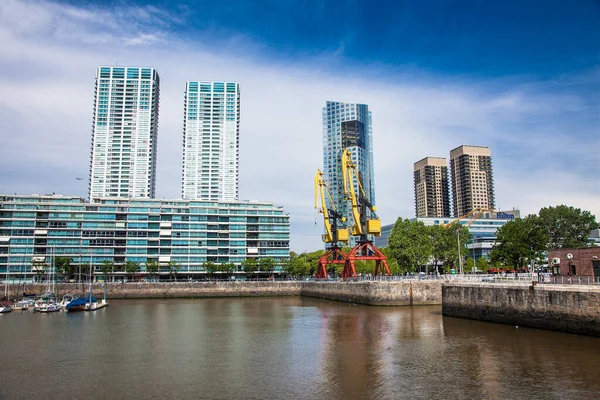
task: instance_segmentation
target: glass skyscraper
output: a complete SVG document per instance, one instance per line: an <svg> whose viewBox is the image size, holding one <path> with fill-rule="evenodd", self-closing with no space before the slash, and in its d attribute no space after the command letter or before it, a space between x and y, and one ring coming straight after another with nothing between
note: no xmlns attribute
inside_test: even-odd
<svg viewBox="0 0 600 400"><path fill-rule="evenodd" d="M89 197L91 201L103 197L120 197L153 198L155 194L159 93L159 77L157 71L151 68L123 67L112 67L100 66L97 71L95 93L92 140L89 188Z"/></svg>
<svg viewBox="0 0 600 400"><path fill-rule="evenodd" d="M371 114L367 105L362 104L328 101L323 109L323 162L325 178L332 196L333 201L340 212L347 218L349 227L353 224L351 209L348 201L344 199L341 169L341 159L342 151L347 148L351 154L353 162L357 165L360 180L368 198L373 205L375 202ZM359 190L355 184L355 192Z"/></svg>
<svg viewBox="0 0 600 400"><path fill-rule="evenodd" d="M228 201L238 199L240 96L239 84L234 82L187 81L186 85L184 113L182 186L182 198L191 200Z"/></svg>

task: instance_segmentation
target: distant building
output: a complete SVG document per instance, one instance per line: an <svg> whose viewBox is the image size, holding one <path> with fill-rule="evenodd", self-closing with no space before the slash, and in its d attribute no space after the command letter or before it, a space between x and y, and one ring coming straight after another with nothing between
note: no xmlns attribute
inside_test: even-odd
<svg viewBox="0 0 600 400"><path fill-rule="evenodd" d="M450 217L450 201L448 179L448 170L445 158L435 157L427 157L415 163L414 164L414 179L415 207L416 217Z"/></svg>
<svg viewBox="0 0 600 400"><path fill-rule="evenodd" d="M89 186L89 197L91 201L103 197L120 197L153 198L155 194L158 127L159 90L160 82L157 70L150 68L100 66L97 71L95 91Z"/></svg>
<svg viewBox="0 0 600 400"><path fill-rule="evenodd" d="M192 200L229 201L238 199L239 165L240 83L229 82L190 81L186 83L184 111L183 156L182 181L182 198Z"/></svg>
<svg viewBox="0 0 600 400"><path fill-rule="evenodd" d="M374 176L371 115L367 105L362 104L327 101L326 106L322 109L323 117L323 157L324 176L336 207L346 217L348 226L353 224L351 209L348 201L344 199L341 169L341 156L344 149L348 149L351 154L353 162L357 165L358 175L367 198L371 203L375 204ZM354 190L358 193L359 188L356 184Z"/></svg>
<svg viewBox="0 0 600 400"><path fill-rule="evenodd" d="M450 151L450 173L452 190L453 208L454 216L457 217L467 214L477 209L488 209L493 210L495 207L495 202L491 155L489 147L473 146L462 145Z"/></svg>
<svg viewBox="0 0 600 400"><path fill-rule="evenodd" d="M130 261L140 263L140 272L144 274L147 261L158 261L164 270L168 262L173 261L181 265L180 275L187 277L198 276L206 273L202 264L208 261L216 264L234 263L240 272L242 262L247 258L272 258L279 264L289 258L289 217L282 208L269 203L233 201L225 202L111 198L99 198L92 204L77 197L54 195L0 195L0 274L4 278L7 268L11 279L31 279L36 273L32 266L37 262L51 266L53 255L73 258L73 265L93 265L97 274L103 261L115 262L117 274L123 274L123 262Z"/></svg>
<svg viewBox="0 0 600 400"><path fill-rule="evenodd" d="M471 240L467 245L469 252L463 256L466 258L470 257L476 260L482 257L489 258L489 254L496 241L496 233L499 228L508 222L516 218L520 218L520 210L510 210L488 213L484 213L481 217L474 220L467 218L456 223L463 225L471 223L468 229L472 236ZM388 245L389 237L394 226L394 224L382 226L382 236L376 237L374 242L377 247L384 247ZM451 223L455 219L451 218L415 218L410 221L421 221L427 226L447 224Z"/></svg>
<svg viewBox="0 0 600 400"><path fill-rule="evenodd" d="M589 235L589 245L592 246L600 246L600 229L595 229L591 231Z"/></svg>

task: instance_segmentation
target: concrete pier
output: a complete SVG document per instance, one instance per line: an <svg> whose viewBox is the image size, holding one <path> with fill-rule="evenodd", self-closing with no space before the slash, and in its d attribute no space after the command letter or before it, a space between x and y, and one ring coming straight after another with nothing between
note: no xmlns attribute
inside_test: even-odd
<svg viewBox="0 0 600 400"><path fill-rule="evenodd" d="M445 316L457 317L558 331L581 334L600 337L600 287L594 286L523 285L472 284L446 283L442 289L442 311Z"/></svg>

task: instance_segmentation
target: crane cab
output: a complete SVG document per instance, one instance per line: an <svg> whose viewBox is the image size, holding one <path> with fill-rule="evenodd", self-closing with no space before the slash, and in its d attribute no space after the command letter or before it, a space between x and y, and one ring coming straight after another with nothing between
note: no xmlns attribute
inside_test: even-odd
<svg viewBox="0 0 600 400"><path fill-rule="evenodd" d="M367 232L368 234L372 234L376 236L380 236L381 234L381 221L378 219L371 219L366 221Z"/></svg>

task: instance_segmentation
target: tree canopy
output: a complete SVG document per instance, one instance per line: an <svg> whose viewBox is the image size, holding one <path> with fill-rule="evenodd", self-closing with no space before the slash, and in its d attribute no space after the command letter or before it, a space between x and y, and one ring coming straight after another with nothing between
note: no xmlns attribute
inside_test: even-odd
<svg viewBox="0 0 600 400"><path fill-rule="evenodd" d="M422 222L399 218L396 223L390 235L389 244L384 252L388 257L388 263L393 274L400 272L414 272L423 265L432 264L436 266L440 263L449 267L458 264L458 249L460 245L461 258L467 255L467 244L471 237L467 228L460 224L456 224L448 228L440 226L425 226ZM393 271L397 268L398 272Z"/></svg>
<svg viewBox="0 0 600 400"><path fill-rule="evenodd" d="M539 218L535 215L530 215L525 218L510 221L498 229L496 236L496 242L490 255L491 259L507 266L518 268L524 267L526 263L531 260L542 256L547 247L548 239L548 235L540 223Z"/></svg>
<svg viewBox="0 0 600 400"><path fill-rule="evenodd" d="M594 215L589 212L570 206L560 205L555 207L548 207L542 208L539 212L539 223L548 236L547 246L549 249L568 248L575 248L588 246L589 235L592 230L599 227Z"/></svg>

